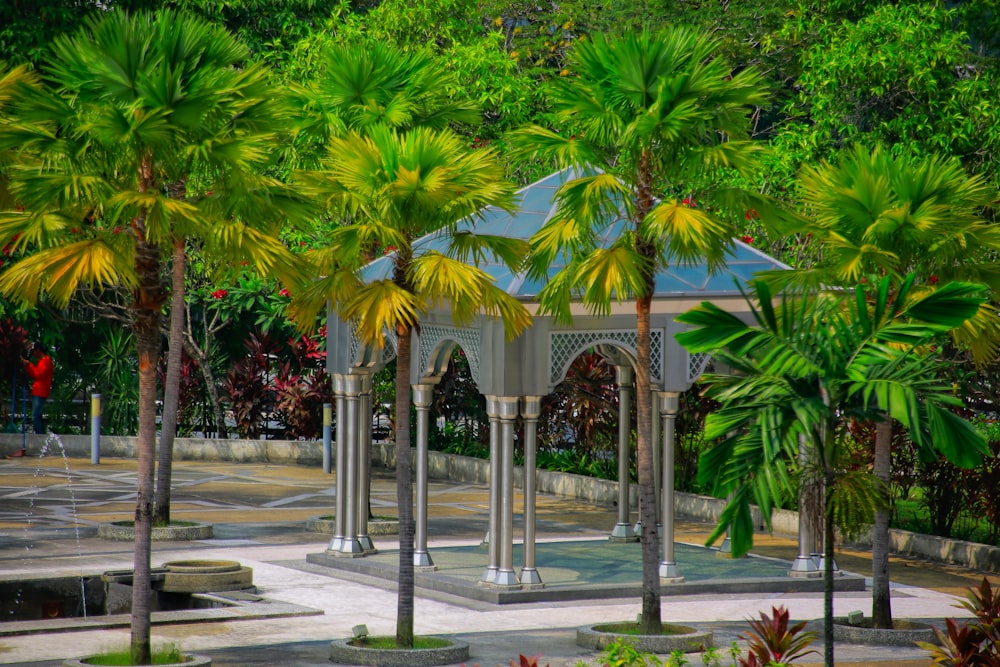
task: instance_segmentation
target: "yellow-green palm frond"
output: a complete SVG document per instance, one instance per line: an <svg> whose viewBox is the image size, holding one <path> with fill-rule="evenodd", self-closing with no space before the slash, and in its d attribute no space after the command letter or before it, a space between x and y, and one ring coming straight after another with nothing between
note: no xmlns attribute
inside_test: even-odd
<svg viewBox="0 0 1000 667"><path fill-rule="evenodd" d="M364 342L373 343L379 347L384 346L384 331L396 331L401 328L412 328L416 326L423 311L422 305L414 294L397 285L392 280L381 280L360 286L358 290L350 300L342 304L339 311L344 319L357 321L357 337Z"/></svg>
<svg viewBox="0 0 1000 667"><path fill-rule="evenodd" d="M889 491L881 481L867 470L861 471L845 471L836 473L836 481L827 490L827 510L833 518L834 522L847 537L852 538L857 536L874 521L874 511L887 508L889 501Z"/></svg>
<svg viewBox="0 0 1000 667"><path fill-rule="evenodd" d="M123 256L112 246L99 239L91 239L84 241L42 249L22 259L5 270L0 276L0 293L20 302L35 305L43 292L47 295L54 305L61 308L66 307L80 286L98 290L107 285L135 285L136 279L129 257Z"/></svg>
<svg viewBox="0 0 1000 667"><path fill-rule="evenodd" d="M446 304L450 307L455 322L459 325L469 324L479 313L503 321L508 339L512 339L521 333L531 322L530 315L521 303L496 286L491 276L481 269L437 252L429 252L414 258L410 266L411 281L416 292L430 308Z"/></svg>
<svg viewBox="0 0 1000 667"><path fill-rule="evenodd" d="M477 265L481 265L488 261L489 257L502 262L514 271L518 271L522 266L530 250L530 245L526 240L494 235L478 234L473 230L454 231L449 237L449 246L448 255L460 261Z"/></svg>
<svg viewBox="0 0 1000 667"><path fill-rule="evenodd" d="M831 241L829 245L831 255L835 260L837 268L837 278L849 284L859 282L874 266L885 272L897 274L898 257L892 251L883 249L878 246L870 244L863 244L859 246Z"/></svg>
<svg viewBox="0 0 1000 667"><path fill-rule="evenodd" d="M293 254L278 238L239 221L222 221L213 225L206 239L205 249L217 257L224 258L231 265L247 263L254 267L261 275L276 276L287 284L299 284L306 274L304 262L300 256Z"/></svg>
<svg viewBox="0 0 1000 667"><path fill-rule="evenodd" d="M358 294L362 284L355 272L349 269L340 269L332 268L319 274L320 278L304 280L291 288L292 299L287 308L287 313L299 328L308 331L315 323L319 315L333 304L345 303Z"/></svg>
<svg viewBox="0 0 1000 667"><path fill-rule="evenodd" d="M155 191L143 192L123 189L108 198L108 207L111 218L128 217L136 211L143 211L145 215L145 225L147 242L159 245L168 245L176 234L176 228L190 230L194 228L203 233L207 231L208 225L200 215L197 207L186 201L172 198L166 193Z"/></svg>
<svg viewBox="0 0 1000 667"><path fill-rule="evenodd" d="M647 296L645 278L652 270L649 260L641 256L625 243L614 245L608 248L597 248L581 258L576 269L576 276L583 288L583 301L592 312L601 315L609 315L612 301L620 302L633 296Z"/></svg>
<svg viewBox="0 0 1000 667"><path fill-rule="evenodd" d="M62 236L77 223L80 217L61 211L45 211L38 213L27 211L8 210L0 213L0 246L10 246L12 250L24 252L33 247L47 247L66 237Z"/></svg>
<svg viewBox="0 0 1000 667"><path fill-rule="evenodd" d="M587 142L582 140L575 135L565 136L546 128L538 126L530 126L513 131L508 137L513 147L514 155L521 159L539 158L545 160L552 160L560 167L574 166L582 167L593 161L595 156Z"/></svg>
<svg viewBox="0 0 1000 667"><path fill-rule="evenodd" d="M37 85L38 79L27 64L24 64L9 68L5 62L0 59L0 111L12 101L18 99L17 88L24 85Z"/></svg>
<svg viewBox="0 0 1000 667"><path fill-rule="evenodd" d="M43 210L55 208L80 208L109 196L113 191L107 180L101 176L84 172L65 172L25 167L11 169L11 191L18 201L28 210Z"/></svg>
<svg viewBox="0 0 1000 667"><path fill-rule="evenodd" d="M569 261L575 256L588 251L595 246L591 225L585 220L571 216L558 210L530 239L531 251L529 258L530 273L533 277L544 278L553 262L560 256Z"/></svg>
<svg viewBox="0 0 1000 667"><path fill-rule="evenodd" d="M984 366L996 360L1000 350L1000 315L993 304L984 303L980 305L976 316L967 320L959 327L953 330L952 335L957 345L968 349L977 365Z"/></svg>
<svg viewBox="0 0 1000 667"><path fill-rule="evenodd" d="M561 215L586 222L592 227L608 224L620 215L620 208L632 199L633 194L630 188L612 173L601 173L578 177L560 186L556 196Z"/></svg>
<svg viewBox="0 0 1000 667"><path fill-rule="evenodd" d="M692 264L706 260L710 270L718 269L723 262L725 249L732 244L733 229L717 217L701 209L690 207L675 199L669 199L658 203L647 215L640 225L640 237L663 249L666 261L677 261L682 264Z"/></svg>
<svg viewBox="0 0 1000 667"><path fill-rule="evenodd" d="M362 263L374 252L384 252L391 248L400 249L409 248L410 240L404 232L391 224L383 224L379 219L364 218L356 222L336 228L330 235L330 246L313 252L319 253L318 259L325 262L328 267L331 262L337 265L357 264Z"/></svg>

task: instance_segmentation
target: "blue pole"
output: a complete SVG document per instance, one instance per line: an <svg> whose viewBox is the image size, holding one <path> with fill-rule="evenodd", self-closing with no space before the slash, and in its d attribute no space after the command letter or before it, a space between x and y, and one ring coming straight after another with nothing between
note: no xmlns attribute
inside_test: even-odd
<svg viewBox="0 0 1000 667"><path fill-rule="evenodd" d="M101 413L101 394L92 393L91 410L91 464L98 465L100 461L100 435Z"/></svg>
<svg viewBox="0 0 1000 667"><path fill-rule="evenodd" d="M332 404L328 403L323 403L323 470L325 474L330 474L331 470L331 443L332 421ZM341 463L338 460L338 465Z"/></svg>

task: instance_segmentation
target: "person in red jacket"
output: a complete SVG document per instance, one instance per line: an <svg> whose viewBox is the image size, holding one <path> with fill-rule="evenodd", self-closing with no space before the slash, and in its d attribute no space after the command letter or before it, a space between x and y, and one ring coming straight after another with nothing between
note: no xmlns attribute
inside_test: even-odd
<svg viewBox="0 0 1000 667"><path fill-rule="evenodd" d="M31 380L32 410L33 429L36 434L46 434L43 414L44 405L50 394L53 380L54 367L53 362L42 342L34 342L31 353L31 358L23 360L26 373Z"/></svg>

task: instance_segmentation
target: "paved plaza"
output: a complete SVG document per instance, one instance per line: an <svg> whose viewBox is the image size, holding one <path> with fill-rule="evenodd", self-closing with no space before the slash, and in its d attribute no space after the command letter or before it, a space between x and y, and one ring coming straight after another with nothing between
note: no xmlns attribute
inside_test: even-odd
<svg viewBox="0 0 1000 667"><path fill-rule="evenodd" d="M316 467L181 461L174 464L173 519L213 523L215 537L195 542L154 542L153 566L180 559L235 560L253 569L253 582L276 614L232 614L214 622L160 623L154 614L153 643L173 643L186 651L211 655L215 666L259 665L328 666L329 641L351 635L352 627L364 623L372 634L393 634L397 604L390 577L321 564L330 536L305 530L307 518L333 513L335 479ZM520 654L541 656L541 666L596 665L596 654L575 645L576 626L633 619L639 613L637 545L608 545L606 537L617 518L616 510L553 496L538 497L538 569L553 597L501 605L428 587L417 590L416 629L419 634L456 636L471 643L470 665L505 665ZM57 575L79 576L132 567L132 544L97 538L98 524L133 518L136 462L109 458L94 466L89 460L50 456L0 460L0 580ZM744 592L723 587L664 590L663 619L714 630L716 645L725 650L746 628L745 620L780 603L797 619L816 619L822 616L822 595L819 591L783 590ZM488 494L485 486L432 480L429 492L429 550L440 566L434 576L473 582L488 560L479 544L488 524ZM953 605L983 574L951 566L893 559L894 616L941 623L943 618L966 616ZM793 540L761 535L751 558L727 562L700 547L712 526L679 521L677 563L688 582L781 575L796 552ZM0 664L46 666L128 642L128 626L10 635L14 622L0 622ZM920 649L837 645L838 664L928 665ZM374 515L395 515L395 485L390 471L375 470L371 495ZM870 591L839 591L835 612L870 611ZM398 546L391 535L374 537L379 555L349 562L391 566ZM863 578L871 567L863 552L846 550L837 555L840 568ZM602 585L612 593L596 596L555 593ZM699 655L691 655L691 664L702 664Z"/></svg>

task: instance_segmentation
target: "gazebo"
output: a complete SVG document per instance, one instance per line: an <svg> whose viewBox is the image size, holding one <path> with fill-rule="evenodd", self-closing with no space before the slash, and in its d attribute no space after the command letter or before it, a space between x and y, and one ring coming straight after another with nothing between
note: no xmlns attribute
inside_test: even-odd
<svg viewBox="0 0 1000 667"><path fill-rule="evenodd" d="M415 568L434 569L427 533L427 469L429 413L434 386L442 379L455 345L464 350L475 385L486 399L490 431L488 554L480 584L509 589L545 586L535 563L535 446L541 399L559 384L578 355L594 348L614 365L619 396L619 495L617 524L610 528L610 540L627 542L639 539L629 523L629 419L636 359L635 303L628 301L613 305L609 316L593 316L579 303L573 304L573 325L558 325L551 317L538 315L537 297L543 285L498 263L481 265L506 292L523 301L534 316L533 325L515 340L507 343L501 322L482 316L471 326L456 327L450 312L443 309L424 315L413 342L412 398L416 411L415 489ZM684 580L674 559L674 424L678 413L679 397L703 372L708 358L689 354L673 338L682 327L674 321L675 316L706 300L738 315L750 316L739 288L760 271L789 268L747 244L736 241L723 269L712 275L704 265L671 267L656 274L651 326L651 380L654 396L654 441L663 445L657 468L662 536L661 582ZM327 367L334 379L336 421L336 523L326 554L359 558L375 550L367 530L373 374L393 358L395 351L391 334L384 350L359 343L350 324L332 310L327 317ZM459 223L460 229L527 240L554 214L557 188L578 174L568 168L552 174L520 190L514 212L491 207ZM514 529L513 476L515 421L520 416L524 426L524 493L523 562L518 573L513 562ZM800 531L800 552L791 574L811 576L818 571L810 556L812 538L804 524ZM391 272L391 256L374 260L364 271L364 278L379 279ZM414 247L444 249L444 237L433 233L416 242ZM615 238L621 225L612 224L607 239ZM563 265L553 262L548 275L554 275Z"/></svg>

